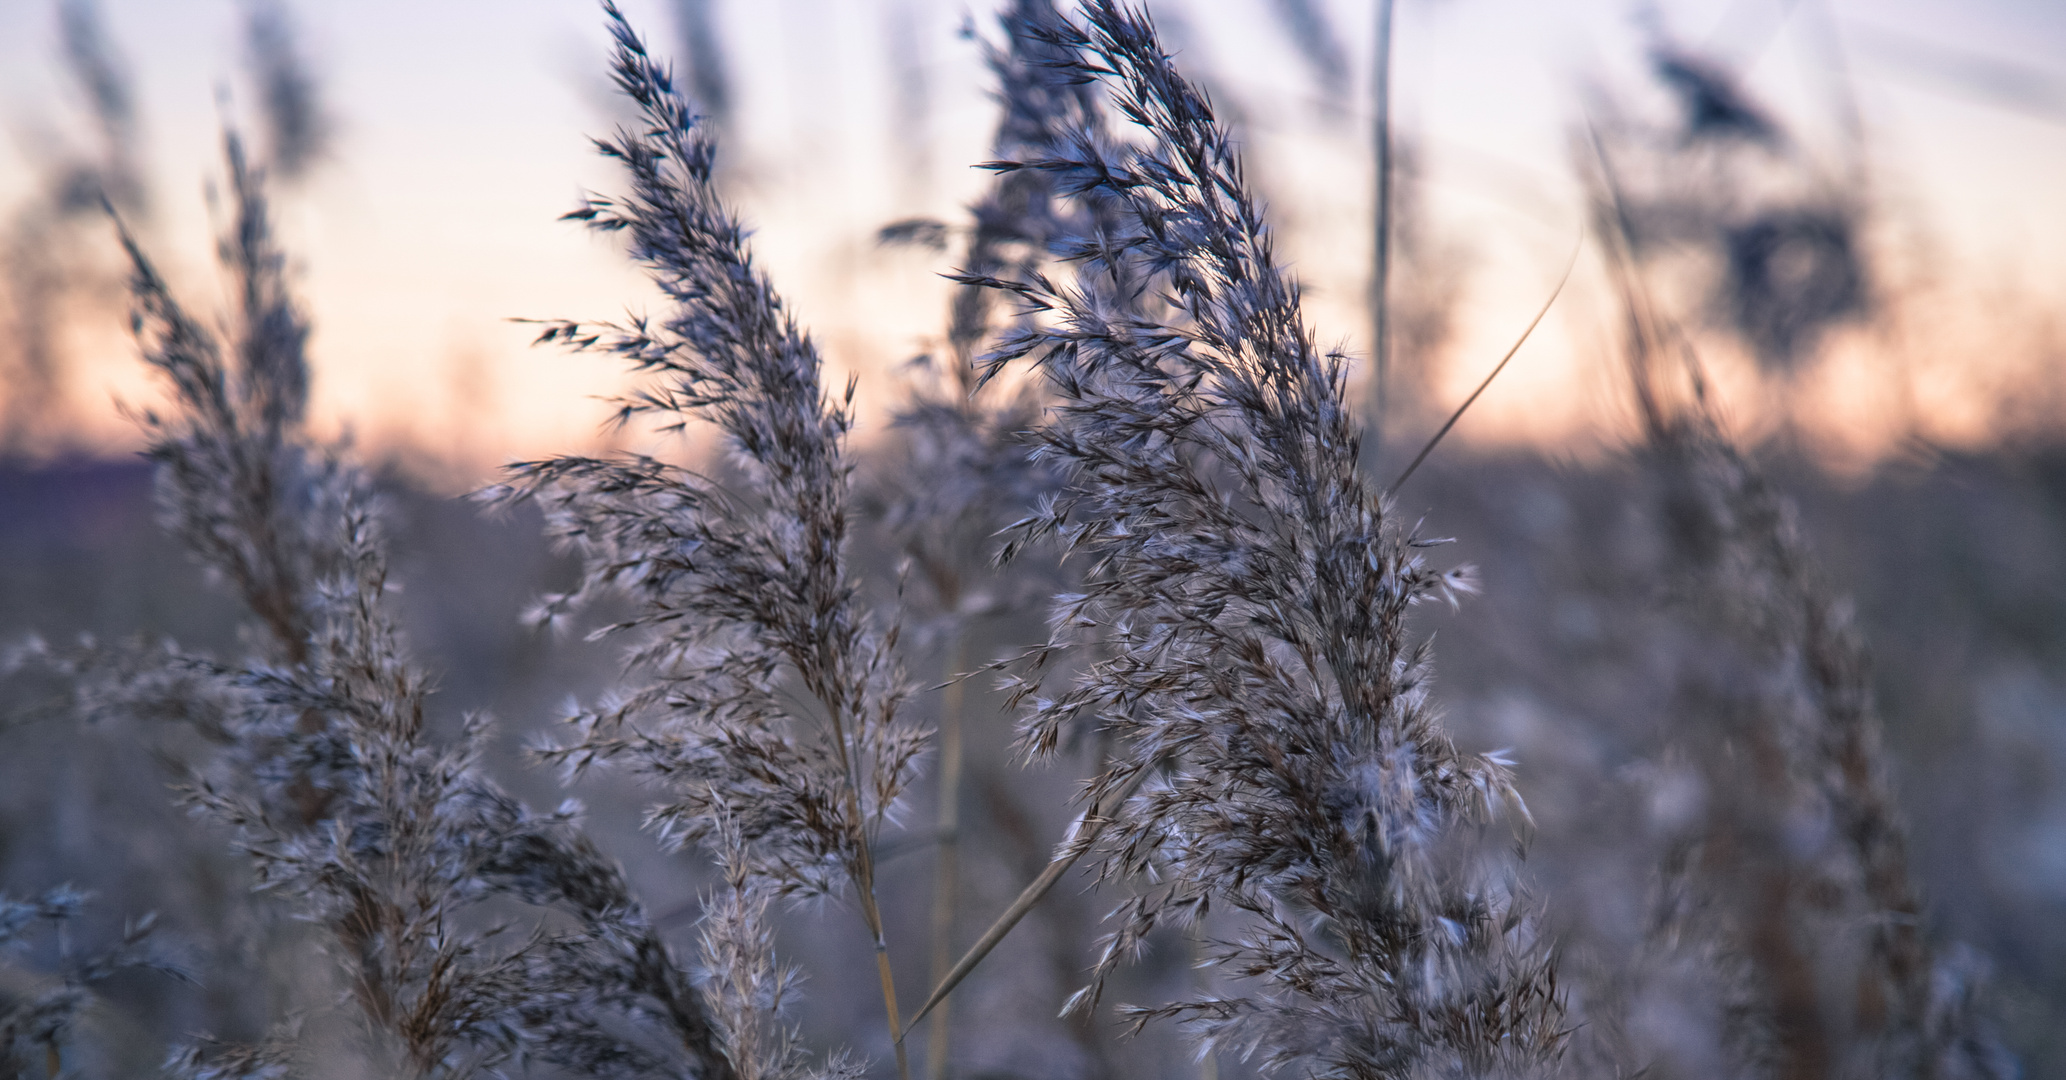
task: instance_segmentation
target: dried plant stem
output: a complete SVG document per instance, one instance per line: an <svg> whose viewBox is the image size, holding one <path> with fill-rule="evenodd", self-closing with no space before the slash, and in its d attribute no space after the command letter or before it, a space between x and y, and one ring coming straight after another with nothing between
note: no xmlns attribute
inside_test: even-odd
<svg viewBox="0 0 2066 1080"><path fill-rule="evenodd" d="M927 1001L913 1017L910 1026L906 1027L905 1034L945 1000L948 996L974 969L1081 857L1081 851L1072 851L1053 860L1036 880L1028 885L1005 911L940 981ZM1096 824L1087 824L1095 836Z"/></svg>
<svg viewBox="0 0 2066 1080"><path fill-rule="evenodd" d="M1394 0L1379 0L1376 21L1376 43L1373 74L1373 147L1375 172L1373 277L1371 291L1373 329L1372 368L1374 385L1372 421L1381 438L1384 431L1391 369L1389 292L1392 197L1391 71Z"/></svg>
<svg viewBox="0 0 2066 1080"><path fill-rule="evenodd" d="M1558 283L1547 300L1513 345L1478 386L1452 414L1386 491L1387 497L1393 496L1466 412L1494 381L1529 338L1559 297L1573 270L1583 245L1583 235L1576 246Z"/></svg>
<svg viewBox="0 0 2066 1080"><path fill-rule="evenodd" d="M836 695L822 692L817 696L828 709L840 767L846 780L842 794L854 832L852 839L854 882L865 925L871 935L886 1015L887 1030L895 1051L899 1080L911 1080L894 980L882 918L876 895L872 838L869 834L859 797L861 780L856 761L860 748L851 746L841 715L845 702Z"/></svg>
<svg viewBox="0 0 2066 1080"><path fill-rule="evenodd" d="M1607 268L1622 299L1628 326L1630 377L1647 432L1663 431L1670 423L1667 414L1672 408L1661 397L1670 390L1653 360L1665 351L1666 343L1655 301L1637 271L1634 244L1635 228L1618 175L1608 155L1597 126L1588 120L1587 133L1605 200L1606 219L1603 240ZM1696 405L1705 406L1705 377L1698 364L1682 352L1686 385Z"/></svg>
<svg viewBox="0 0 2066 1080"><path fill-rule="evenodd" d="M1153 770L1140 768L1107 800L1092 807L1078 820L1065 841L1065 847L993 923L936 985L931 995L903 1030L905 1035L945 1000L951 993L1040 901L1093 844L1110 820L1112 812L1125 802Z"/></svg>
<svg viewBox="0 0 2066 1080"><path fill-rule="evenodd" d="M861 893L864 913L874 938L875 955L885 1007L887 1027L894 1049L900 1080L910 1080L908 1057L902 1036L905 1030L900 1021L900 1012L880 913L873 894L872 870L868 875L868 885Z"/></svg>
<svg viewBox="0 0 2066 1080"><path fill-rule="evenodd" d="M939 986L950 971L959 889L960 792L964 760L963 735L964 680L960 677L966 662L966 634L955 634L945 665L941 714L937 730L940 766L935 893L932 920L932 982ZM928 1046L926 1074L929 1080L945 1080L949 1059L951 1026L949 1008L942 1006L932 1028Z"/></svg>

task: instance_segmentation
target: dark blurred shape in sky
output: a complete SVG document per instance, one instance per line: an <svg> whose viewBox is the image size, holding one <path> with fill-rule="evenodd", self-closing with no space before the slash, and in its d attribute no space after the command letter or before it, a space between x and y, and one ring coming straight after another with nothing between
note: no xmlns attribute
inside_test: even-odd
<svg viewBox="0 0 2066 1080"><path fill-rule="evenodd" d="M724 41L717 23L713 0L673 0L672 6L680 48L676 61L676 77L706 119L712 122L721 132L728 121L732 110L730 79L727 67Z"/></svg>
<svg viewBox="0 0 2066 1080"><path fill-rule="evenodd" d="M279 0L248 0L244 13L244 33L248 71L256 90L264 127L266 153L273 173L286 181L300 179L328 153L335 124L322 103L319 86L296 35L294 23Z"/></svg>
<svg viewBox="0 0 2066 1080"><path fill-rule="evenodd" d="M1685 130L1690 140L1713 138L1739 138L1777 148L1783 141L1776 124L1743 92L1735 73L1701 56L1662 43L1652 50L1652 64L1659 79L1677 96L1684 111Z"/></svg>

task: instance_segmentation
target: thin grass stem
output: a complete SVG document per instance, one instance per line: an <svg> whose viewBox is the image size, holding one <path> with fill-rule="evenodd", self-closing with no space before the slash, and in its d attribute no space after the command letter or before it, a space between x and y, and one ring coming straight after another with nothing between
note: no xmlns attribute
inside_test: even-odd
<svg viewBox="0 0 2066 1080"><path fill-rule="evenodd" d="M1460 419L1511 361L1555 303L1568 281L1583 247L1583 232L1563 273L1549 297L1513 345L1472 393L1452 414L1385 492L1387 499L1395 494Z"/></svg>
<svg viewBox="0 0 2066 1080"><path fill-rule="evenodd" d="M937 831L938 843L932 929L932 981L938 986L950 971L959 888L959 801L964 760L963 733L964 680L959 677L966 661L966 636L957 632L945 663L945 681L939 725L940 780ZM942 1006L934 1023L927 1048L927 1080L945 1080L949 1062L951 1028L949 1008Z"/></svg>
<svg viewBox="0 0 2066 1080"><path fill-rule="evenodd" d="M1373 332L1372 356L1373 384L1372 422L1380 440L1384 433L1391 377L1389 289L1392 219L1392 195L1391 72L1394 0L1379 0L1376 21L1376 43L1373 73L1373 148L1375 172L1373 275L1371 289Z"/></svg>
<svg viewBox="0 0 2066 1080"><path fill-rule="evenodd" d="M1130 797L1152 770L1138 770L1108 801L1091 807L1072 830L1067 849L1052 860L1039 876L1023 890L1013 902L940 980L931 995L906 1026L898 1041L945 1000L1076 863L1109 823L1112 811Z"/></svg>

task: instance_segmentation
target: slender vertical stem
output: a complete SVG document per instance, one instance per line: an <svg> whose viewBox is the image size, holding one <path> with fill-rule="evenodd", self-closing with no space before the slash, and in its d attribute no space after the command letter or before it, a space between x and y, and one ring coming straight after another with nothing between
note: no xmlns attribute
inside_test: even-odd
<svg viewBox="0 0 2066 1080"><path fill-rule="evenodd" d="M1656 367L1670 343L1664 323L1639 271L1641 256L1636 243L1637 234L1616 172L1597 128L1588 121L1587 134L1598 166L1601 188L1606 198L1604 240L1607 266L1624 298L1629 327L1631 374L1648 435L1656 439L1681 415L1681 405L1663 399L1664 384ZM1697 360L1681 341L1681 357L1693 402L1705 401L1705 378Z"/></svg>
<svg viewBox="0 0 2066 1080"><path fill-rule="evenodd" d="M902 1042L903 1028L886 942L884 926L876 896L871 838L862 812L859 793L861 781L858 765L858 747L850 745L847 726L841 721L845 702L821 686L817 695L826 706L845 783L845 800L854 832L854 862L851 868L865 924L872 937L890 1036L895 1050L899 1080L911 1080L906 1050Z"/></svg>
<svg viewBox="0 0 2066 1080"><path fill-rule="evenodd" d="M900 1080L910 1080L910 1071L906 1049L900 1038L903 1028L885 940L882 933L880 915L871 890L865 897L865 905L873 925L877 966L884 999L887 1023L894 1049Z"/></svg>
<svg viewBox="0 0 2066 1080"><path fill-rule="evenodd" d="M899 1080L911 1080L907 1054L901 1038L904 1030L886 943L883 921L875 894L872 853L865 833L858 847L858 879L856 883L864 920L872 937L889 1032L894 1046Z"/></svg>
<svg viewBox="0 0 2066 1080"><path fill-rule="evenodd" d="M911 1019L911 1028L931 1013L1075 864L1088 849L1111 818L1159 763L1158 759L1137 771L1105 800L1088 807L1072 826L1062 848L1038 877L1024 889L1004 913L1000 915L959 960Z"/></svg>
<svg viewBox="0 0 2066 1080"><path fill-rule="evenodd" d="M961 677L966 655L966 635L957 632L947 658L939 731L940 745L940 775L935 896L933 910L931 951L932 984L942 983L958 957L953 950L953 936L958 898L959 793L963 768L963 717L964 684ZM950 1014L947 1002L941 1002L930 1029L926 1074L929 1080L946 1080L950 1046Z"/></svg>
<svg viewBox="0 0 2066 1080"><path fill-rule="evenodd" d="M1373 78L1373 149L1375 170L1373 278L1371 288L1373 382L1372 422L1380 441L1384 433L1391 377L1391 334L1389 304L1390 239L1392 228L1392 198L1391 73L1394 0L1378 0Z"/></svg>

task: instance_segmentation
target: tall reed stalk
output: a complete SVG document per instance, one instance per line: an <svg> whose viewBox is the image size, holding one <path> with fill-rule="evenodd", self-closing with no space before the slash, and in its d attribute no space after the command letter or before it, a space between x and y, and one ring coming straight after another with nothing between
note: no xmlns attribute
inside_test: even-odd
<svg viewBox="0 0 2066 1080"><path fill-rule="evenodd" d="M1038 423L1043 402L1037 386L987 381L977 362L999 321L994 291L980 284L962 283L949 305L945 355L925 358L911 396L893 416L901 440L896 463L885 470L884 517L931 592L947 642L939 731L939 810L931 974L934 987L945 985L960 955L954 938L959 900L961 809L968 640L978 617L1014 614L1027 608L1031 590L1050 583L1027 574L992 575L985 564L996 533L1058 487L1061 476L1033 458L1027 431ZM1050 152L1079 132L1102 132L1104 120L1094 90L1058 68L1069 56L1044 36L1059 16L1050 0L1017 0L1000 18L1005 44L986 47L986 61L997 82L1001 116L991 149L1000 159ZM958 264L965 273L1031 281L1051 259L1050 247L1062 237L1109 230L1099 200L1081 206L1060 198L1049 177L1032 171L1000 174L975 204ZM947 1073L951 1043L951 1002L943 998L930 1015L927 1076L939 1080Z"/></svg>
<svg viewBox="0 0 2066 1080"><path fill-rule="evenodd" d="M1372 145L1374 177L1372 277L1369 300L1372 317L1372 422L1380 440L1389 430L1388 425L1392 376L1391 274L1394 200L1393 195L1392 65L1395 0L1377 0L1372 74Z"/></svg>

